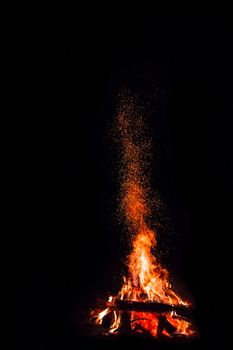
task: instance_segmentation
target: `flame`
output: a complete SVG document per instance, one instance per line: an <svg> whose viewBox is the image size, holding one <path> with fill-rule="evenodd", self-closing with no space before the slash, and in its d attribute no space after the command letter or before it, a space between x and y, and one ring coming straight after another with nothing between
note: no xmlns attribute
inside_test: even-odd
<svg viewBox="0 0 233 350"><path fill-rule="evenodd" d="M131 237L132 250L127 260L128 270L128 276L123 278L123 284L117 297L110 296L107 308L98 314L95 322L100 325L103 319L108 313L113 312L113 320L108 333L115 333L120 329L122 315L120 311L112 311L111 306L113 306L116 298L123 300L145 302L155 302L173 305L180 305L189 306L188 302L181 299L173 290L169 278L169 273L158 261L156 257L152 253L152 248L155 248L157 243L157 233L150 226L150 197L151 193L149 179L148 160L151 153L151 143L150 138L146 137L146 128L143 121L142 114L138 109L134 99L128 96L124 96L124 100L121 104L117 116L117 124L116 129L120 146L121 161L120 165L120 179L121 187L120 202L123 215ZM132 311L130 313L130 323L132 331L142 333L146 331L156 338L158 334L159 320L161 316L155 313ZM175 328L175 334L190 336L194 333L189 322L172 311L163 313L163 317ZM161 333L165 336L172 336L165 328Z"/></svg>

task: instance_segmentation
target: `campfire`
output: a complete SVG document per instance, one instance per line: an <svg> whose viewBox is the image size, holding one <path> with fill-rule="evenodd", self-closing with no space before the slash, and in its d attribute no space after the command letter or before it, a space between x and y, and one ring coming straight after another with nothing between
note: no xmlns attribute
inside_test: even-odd
<svg viewBox="0 0 233 350"><path fill-rule="evenodd" d="M143 113L137 105L137 99L124 92L116 115L115 136L119 145L120 163L120 202L121 212L129 234L131 246L131 252L127 258L126 263L129 272L123 279L123 283L117 295L110 295L108 300L101 302L96 309L90 311L90 322L101 329L101 334L106 335L137 334L145 335L156 338L183 338L195 336L195 330L192 323L191 312L192 307L191 303L183 299L175 292L170 280L169 273L161 264L153 253L157 243L157 232L152 228L151 209L154 199L150 185L150 176L149 167L151 152L151 140L143 119Z"/></svg>

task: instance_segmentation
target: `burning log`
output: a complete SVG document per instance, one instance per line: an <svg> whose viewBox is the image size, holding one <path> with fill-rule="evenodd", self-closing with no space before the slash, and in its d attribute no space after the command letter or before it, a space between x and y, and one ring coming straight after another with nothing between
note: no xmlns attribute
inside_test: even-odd
<svg viewBox="0 0 233 350"><path fill-rule="evenodd" d="M157 332L157 336L160 337L163 335L163 331L165 330L169 334L173 334L176 330L176 329L167 319L164 315L160 315L159 320Z"/></svg>
<svg viewBox="0 0 233 350"><path fill-rule="evenodd" d="M189 316L191 312L191 309L186 306L182 305L173 305L155 302L146 302L128 301L116 299L113 308L120 311L131 311L146 312L150 312L161 313L174 311L178 314L184 316Z"/></svg>

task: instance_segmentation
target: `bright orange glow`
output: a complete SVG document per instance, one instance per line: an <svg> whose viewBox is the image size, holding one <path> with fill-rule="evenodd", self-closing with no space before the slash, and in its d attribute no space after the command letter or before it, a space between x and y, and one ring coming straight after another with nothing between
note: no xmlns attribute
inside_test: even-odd
<svg viewBox="0 0 233 350"><path fill-rule="evenodd" d="M150 197L151 193L148 173L148 158L151 152L151 144L150 139L146 137L145 126L142 117L142 113L137 109L135 101L132 97L124 96L123 100L118 111L116 129L120 147L121 162L120 163L120 180L121 186L120 203L123 215L131 237L132 250L127 260L128 272L128 276L124 278L123 284L117 297L110 296L107 308L97 315L95 323L100 324L102 319L109 313L113 313L113 320L108 333L117 333L121 325L122 312L113 310L115 299L119 299L127 301L150 302L154 302L172 305L180 305L189 306L188 302L182 300L174 291L169 280L169 275L167 270L161 266L157 259L152 253L152 248L156 247L157 239L157 234L150 226ZM129 311L131 330L138 333L148 332L155 337L157 336L160 315L152 312L147 312ZM177 315L173 311L163 313L167 320L175 329L175 334L190 336L194 333L189 322L185 319ZM161 331L164 336L171 336L165 329Z"/></svg>

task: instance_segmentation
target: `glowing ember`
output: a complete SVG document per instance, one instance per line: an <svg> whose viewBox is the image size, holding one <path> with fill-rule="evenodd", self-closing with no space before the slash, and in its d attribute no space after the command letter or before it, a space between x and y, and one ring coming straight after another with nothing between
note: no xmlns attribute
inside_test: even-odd
<svg viewBox="0 0 233 350"><path fill-rule="evenodd" d="M168 271L162 267L151 251L156 245L157 233L151 229L149 223L150 213L150 189L147 165L148 156L151 151L151 143L149 137L146 137L146 129L142 117L142 113L138 110L136 100L126 94L123 95L117 117L116 130L120 146L121 162L120 170L121 190L121 206L123 215L132 239L132 251L127 260L128 272L128 276L124 277L123 284L120 291L116 297L110 296L105 309L101 311L92 311L91 315L97 325L101 325L104 319L107 315L111 316L111 324L104 334L117 334L122 332L123 328L128 332L137 333L148 333L153 337L164 336L170 337L182 335L186 336L190 336L194 334L191 323L183 316L176 313L175 308L183 307L185 311L190 306L188 302L181 299L173 290L169 278ZM127 309L127 302L134 302L141 307L142 303L155 303L163 305L168 308L161 312ZM117 306L117 300L121 300L126 306L124 311Z"/></svg>

